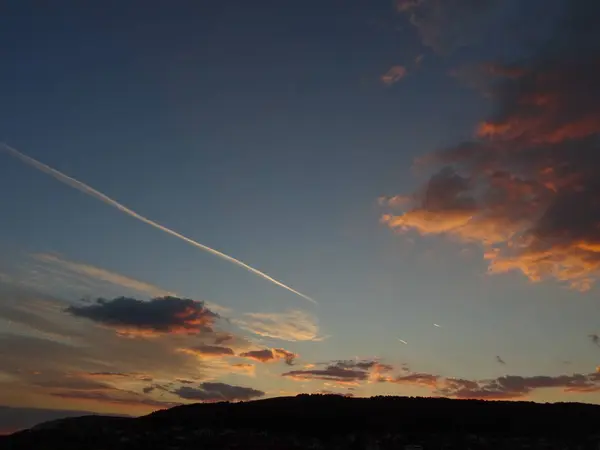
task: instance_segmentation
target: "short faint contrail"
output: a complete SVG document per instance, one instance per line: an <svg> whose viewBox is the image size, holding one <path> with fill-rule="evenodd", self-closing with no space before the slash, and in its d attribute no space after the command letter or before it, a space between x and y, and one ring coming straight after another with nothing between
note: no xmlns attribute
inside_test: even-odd
<svg viewBox="0 0 600 450"><path fill-rule="evenodd" d="M397 340L403 344L407 345L407 342L405 340L397 338L399 339Z"/></svg>
<svg viewBox="0 0 600 450"><path fill-rule="evenodd" d="M128 215L164 232L180 239L194 246L235 264L269 281L274 284L287 290L315 304L318 304L314 299L295 290L281 282L237 259L198 242L164 226L145 217L128 208L117 201L109 197L84 183L73 178L20 152L4 143L0 143L0 147L4 148L8 153L29 165L53 177L59 181L70 186L107 204L119 210Z"/></svg>

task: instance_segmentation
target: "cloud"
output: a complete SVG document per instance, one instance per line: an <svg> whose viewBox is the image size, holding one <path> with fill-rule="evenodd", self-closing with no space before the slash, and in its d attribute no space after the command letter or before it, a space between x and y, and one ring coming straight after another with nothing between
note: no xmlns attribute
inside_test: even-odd
<svg viewBox="0 0 600 450"><path fill-rule="evenodd" d="M600 346L600 337L599 335L594 333L595 334L590 334L589 337L592 343L597 346Z"/></svg>
<svg viewBox="0 0 600 450"><path fill-rule="evenodd" d="M189 386L183 386L172 392L184 399L205 402L234 401L245 401L264 396L265 392L251 388L231 385L223 383L206 382L199 385L199 388L193 388Z"/></svg>
<svg viewBox="0 0 600 450"><path fill-rule="evenodd" d="M134 373L114 372L81 372L76 375L84 378L93 379L107 380L116 379L130 379L144 381L151 381L153 380L151 376L147 374L132 372Z"/></svg>
<svg viewBox="0 0 600 450"><path fill-rule="evenodd" d="M410 196L411 201L399 215L394 208L382 216L382 223L399 232L412 230L424 235L445 235L464 243L477 243L483 246L490 273L520 272L534 282L551 278L582 291L589 290L596 280L600 266L600 202L600 61L596 56L600 50L600 30L588 19L600 14L598 2L569 2L563 23L535 57L516 64L495 64L496 70L490 76L491 99L494 103L494 113L479 125L472 140L455 145L422 159L420 164L435 171L424 186Z"/></svg>
<svg viewBox="0 0 600 450"><path fill-rule="evenodd" d="M159 408L168 408L180 405L182 403L159 401L128 392L115 389L93 390L84 391L78 390L68 390L53 392L49 395L59 398L69 400L92 402L130 407L158 409Z"/></svg>
<svg viewBox="0 0 600 450"><path fill-rule="evenodd" d="M325 339L319 336L319 330L316 318L310 314L297 310L294 310L282 313L245 313L242 318L233 320L234 323L244 330L249 331L260 336L289 341L319 341Z"/></svg>
<svg viewBox="0 0 600 450"><path fill-rule="evenodd" d="M71 315L63 313L68 303L40 294L34 294L15 286L0 286L0 315L12 320L11 333L0 333L2 403L9 405L35 405L41 408L55 406L60 398L60 407L64 409L94 411L100 413L146 414L157 409L167 407L179 401L171 392L179 383L174 380L190 380L191 385L233 374L254 377L255 366L247 362L231 363L227 355L223 358L206 358L177 350L197 347L204 352L215 351L215 338L225 338L223 333L203 333L188 335L188 326L199 326L193 320L190 325L188 308L157 308L165 313L158 322L153 307L150 313L137 314L138 303L134 303L133 312L138 319L143 318L143 325L161 330L161 339L124 339L114 332L114 328L124 329L122 314L118 313L119 325L110 326L101 321L102 326L90 326L89 322L74 319ZM247 343L236 335L228 334L234 352L247 350ZM184 327L186 334L162 333L168 327ZM141 324L127 322L127 330ZM84 303L83 307L94 306L98 303ZM170 314L174 312L188 311L184 314ZM185 320L187 325L181 325L180 319ZM99 317L106 318L105 311Z"/></svg>
<svg viewBox="0 0 600 450"><path fill-rule="evenodd" d="M74 305L67 308L67 312L77 317L85 318L116 329L124 335L146 335L150 336L159 334L170 333L196 334L206 332L211 332L215 320L219 316L206 308L203 302L175 297L167 297L155 298L147 302L132 298L121 297L111 300L99 299L92 305Z"/></svg>
<svg viewBox="0 0 600 450"><path fill-rule="evenodd" d="M504 365L506 365L506 363L500 356L496 356L496 361L501 364Z"/></svg>
<svg viewBox="0 0 600 450"><path fill-rule="evenodd" d="M55 254L39 253L32 255L36 260L45 263L58 266L70 272L106 282L122 288L129 289L155 297L164 296L169 296L174 294L151 284L141 281L113 272L91 265L78 262L69 261Z"/></svg>
<svg viewBox="0 0 600 450"><path fill-rule="evenodd" d="M385 74L381 76L381 80L385 85L390 86L398 82L402 79L408 74L407 69L403 66L399 65L395 65L390 68Z"/></svg>
<svg viewBox="0 0 600 450"><path fill-rule="evenodd" d="M200 243L158 223L138 213L90 186L28 156L14 148L9 146L4 143L0 143L0 149L4 151L28 165L38 170L51 176L57 180L114 208L129 216L181 240L203 251L207 252L232 263L270 282L315 304L315 300L295 290L283 283L275 279L263 272L233 257L215 249Z"/></svg>
<svg viewBox="0 0 600 450"><path fill-rule="evenodd" d="M440 376L423 373L411 373L409 374L403 375L395 377L382 377L377 381L383 381L398 384L402 384L433 388L436 387L440 378Z"/></svg>
<svg viewBox="0 0 600 450"><path fill-rule="evenodd" d="M183 349L186 351L198 356L205 357L212 357L233 356L234 352L232 348L218 346L208 345L201 345L189 348Z"/></svg>
<svg viewBox="0 0 600 450"><path fill-rule="evenodd" d="M495 6L499 4L499 0L396 0L396 8L399 13L407 15L412 25L417 29L423 45L430 47L439 53L445 54L464 46L471 44L485 29L484 17Z"/></svg>
<svg viewBox="0 0 600 450"><path fill-rule="evenodd" d="M600 378L597 373L585 375L581 374L550 376L534 376L528 377L509 375L486 381L454 380L449 379L438 389L438 393L447 396L456 398L501 399L520 399L526 397L534 391L540 389L559 388L566 392L600 392Z"/></svg>
<svg viewBox="0 0 600 450"><path fill-rule="evenodd" d="M324 369L309 369L292 371L282 374L282 376L289 377L295 380L320 380L333 381L342 384L348 384L352 385L364 381L369 381L374 374L377 378L380 374L392 370L391 366L383 364L373 360L355 361L335 361L326 366Z"/></svg>
<svg viewBox="0 0 600 450"><path fill-rule="evenodd" d="M217 333L214 340L214 344L216 345L220 345L227 342L231 341L235 338L232 334L228 333Z"/></svg>
<svg viewBox="0 0 600 450"><path fill-rule="evenodd" d="M600 370L593 373L549 376L548 375L532 376L507 375L493 379L481 380L474 380L446 377L434 374L408 371L408 373L394 376L386 372L377 377L378 382L412 386L430 389L431 395L465 399L507 400L512 399L524 399L539 389L560 389L564 392L579 393L600 392Z"/></svg>
<svg viewBox="0 0 600 450"><path fill-rule="evenodd" d="M281 348L277 348L273 349L269 349L257 350L240 353L238 356L251 359L265 363L277 361L282 359L289 365L293 365L294 361L298 356L297 354L293 353Z"/></svg>
<svg viewBox="0 0 600 450"><path fill-rule="evenodd" d="M235 364L231 364L231 370L234 372L249 376L255 376L255 371L256 367L252 364L244 363L233 363Z"/></svg>

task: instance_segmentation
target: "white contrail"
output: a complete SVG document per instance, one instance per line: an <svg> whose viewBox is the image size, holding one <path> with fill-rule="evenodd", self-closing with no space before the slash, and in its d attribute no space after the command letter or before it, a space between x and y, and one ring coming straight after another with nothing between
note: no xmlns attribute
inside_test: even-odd
<svg viewBox="0 0 600 450"><path fill-rule="evenodd" d="M59 181L70 186L107 204L140 221L180 239L194 246L235 264L269 281L274 284L287 290L317 305L317 301L295 290L281 282L237 259L198 242L164 226L145 217L128 208L117 201L111 198L82 182L75 179L28 156L11 147L4 143L0 143L0 147L5 149L8 153L29 165L53 177Z"/></svg>
<svg viewBox="0 0 600 450"><path fill-rule="evenodd" d="M405 340L397 338L399 339L397 340L403 344L407 345L407 342Z"/></svg>

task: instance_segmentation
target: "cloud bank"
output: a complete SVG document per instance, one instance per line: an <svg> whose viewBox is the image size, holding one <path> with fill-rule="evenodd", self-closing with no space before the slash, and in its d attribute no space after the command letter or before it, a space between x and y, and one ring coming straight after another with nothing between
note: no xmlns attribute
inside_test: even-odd
<svg viewBox="0 0 600 450"><path fill-rule="evenodd" d="M422 168L434 169L434 173L425 184L408 198L408 203L400 205L384 201L390 209L381 219L384 224L398 232L415 231L423 235L445 235L464 243L476 243L483 246L490 273L520 272L533 281L554 279L581 290L588 290L596 280L600 266L600 64L600 31L589 17L598 17L600 6L597 2L583 1L569 2L564 21L534 57L515 63L490 65L496 69L488 71L489 94L495 106L493 114L478 125L473 139L437 152L421 160Z"/></svg>

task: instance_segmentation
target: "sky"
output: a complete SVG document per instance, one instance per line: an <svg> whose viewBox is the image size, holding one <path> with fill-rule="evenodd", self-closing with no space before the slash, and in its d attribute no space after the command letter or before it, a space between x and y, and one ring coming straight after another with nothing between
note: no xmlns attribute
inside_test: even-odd
<svg viewBox="0 0 600 450"><path fill-rule="evenodd" d="M92 5L68 0L46 3L25 0L0 6L0 38L4 43L0 84L0 338L0 432L9 432L54 418L87 413L138 415L188 402L241 401L302 393L332 393L355 396L396 395L507 400L600 402L600 325L597 281L600 268L599 140L600 128L600 33L595 24L600 8L595 0L309 0L302 2L260 1L107 1Z"/></svg>

